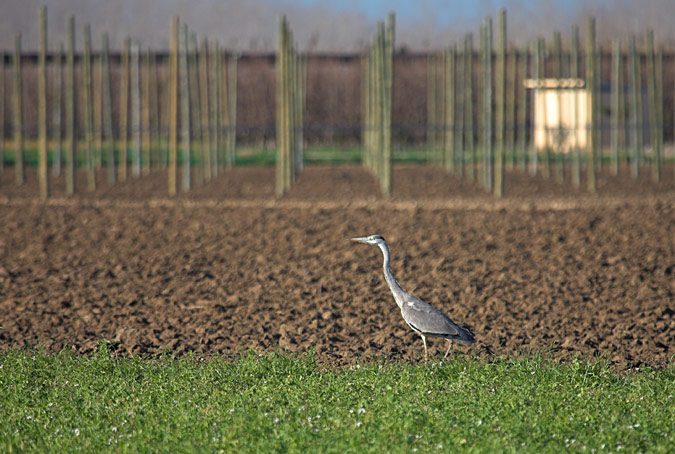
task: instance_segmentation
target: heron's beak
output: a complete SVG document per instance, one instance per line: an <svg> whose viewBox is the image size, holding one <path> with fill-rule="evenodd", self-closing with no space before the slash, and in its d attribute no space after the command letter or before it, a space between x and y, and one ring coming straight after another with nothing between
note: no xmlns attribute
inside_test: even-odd
<svg viewBox="0 0 675 454"><path fill-rule="evenodd" d="M367 237L356 237L352 238L347 239L350 241L354 241L363 243L367 243Z"/></svg>

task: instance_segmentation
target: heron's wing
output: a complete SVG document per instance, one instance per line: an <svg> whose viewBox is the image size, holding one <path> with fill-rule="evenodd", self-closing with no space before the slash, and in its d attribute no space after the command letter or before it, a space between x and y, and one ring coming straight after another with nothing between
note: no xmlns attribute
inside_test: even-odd
<svg viewBox="0 0 675 454"><path fill-rule="evenodd" d="M407 295L401 309L402 314L406 322L423 334L434 336L440 336L469 343L473 342L473 335L467 330L454 323L451 319L440 311L429 304L411 295Z"/></svg>

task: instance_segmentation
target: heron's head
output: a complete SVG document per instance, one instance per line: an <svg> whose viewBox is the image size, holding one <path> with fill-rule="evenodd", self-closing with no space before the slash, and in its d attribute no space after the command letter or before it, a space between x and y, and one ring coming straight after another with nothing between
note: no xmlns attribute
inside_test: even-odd
<svg viewBox="0 0 675 454"><path fill-rule="evenodd" d="M378 234L374 234L366 237L359 237L351 238L348 240L352 241L355 241L360 242L365 244L374 245L386 244L384 239L382 236Z"/></svg>

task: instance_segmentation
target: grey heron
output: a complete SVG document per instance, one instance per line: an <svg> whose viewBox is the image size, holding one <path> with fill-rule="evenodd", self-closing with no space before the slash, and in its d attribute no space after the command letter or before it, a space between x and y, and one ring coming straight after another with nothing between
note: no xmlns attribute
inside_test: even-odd
<svg viewBox="0 0 675 454"><path fill-rule="evenodd" d="M400 309L403 318L410 328L421 336L424 344L425 354L425 361L427 357L427 350L426 337L429 336L445 338L448 342L448 348L443 358L446 358L452 345L452 340L470 344L474 343L474 336L470 331L458 325L443 313L429 304L403 290L394 277L390 265L390 252L387 244L381 235L376 234L365 237L350 238L349 240L378 246L382 252L384 257L383 265L384 277L397 305Z"/></svg>

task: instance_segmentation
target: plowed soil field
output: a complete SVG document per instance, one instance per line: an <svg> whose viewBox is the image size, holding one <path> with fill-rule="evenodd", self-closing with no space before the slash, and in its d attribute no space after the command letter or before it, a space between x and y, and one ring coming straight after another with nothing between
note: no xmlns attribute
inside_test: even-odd
<svg viewBox="0 0 675 454"><path fill-rule="evenodd" d="M507 197L500 201L432 166L396 166L392 199L381 198L377 184L361 167L340 167L308 167L287 196L274 200L273 168L240 168L227 171L209 184L172 199L165 196L166 176L159 172L109 188L103 180L96 192L64 198L61 179L53 181L53 197L48 203L39 202L34 172L23 187L15 187L6 168L0 186L0 348L31 346L91 352L101 340L107 340L122 354L154 356L165 350L234 356L248 349L301 351L315 349L318 360L328 365L349 365L365 359L422 360L422 340L406 326L383 280L379 249L346 241L348 237L381 233L391 246L393 270L403 288L438 307L475 334L475 345L454 347L457 353L489 358L543 352L561 360L602 355L621 368L643 365L666 366L675 352L675 183L669 168L667 181L655 186L648 178L602 177L595 196L549 181L509 173L506 187ZM442 355L446 341L430 339L430 354Z"/></svg>

